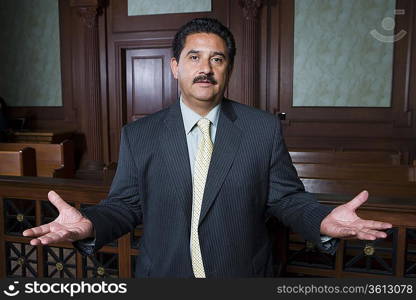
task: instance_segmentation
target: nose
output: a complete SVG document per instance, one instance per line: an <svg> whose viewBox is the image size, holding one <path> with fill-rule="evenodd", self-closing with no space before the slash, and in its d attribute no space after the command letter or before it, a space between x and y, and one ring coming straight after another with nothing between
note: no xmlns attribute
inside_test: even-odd
<svg viewBox="0 0 416 300"><path fill-rule="evenodd" d="M201 59L200 62L200 67L199 72L202 73L207 74L212 73L212 67L210 59Z"/></svg>

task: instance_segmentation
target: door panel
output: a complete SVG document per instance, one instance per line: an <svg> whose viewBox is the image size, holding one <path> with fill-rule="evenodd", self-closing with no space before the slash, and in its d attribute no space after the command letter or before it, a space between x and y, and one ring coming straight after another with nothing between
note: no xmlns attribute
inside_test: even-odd
<svg viewBox="0 0 416 300"><path fill-rule="evenodd" d="M125 70L126 78L126 120L130 122L142 117L156 112L166 107L175 102L178 94L176 82L171 73L170 66L171 50L167 48L162 48L158 49L126 49L126 66Z"/></svg>

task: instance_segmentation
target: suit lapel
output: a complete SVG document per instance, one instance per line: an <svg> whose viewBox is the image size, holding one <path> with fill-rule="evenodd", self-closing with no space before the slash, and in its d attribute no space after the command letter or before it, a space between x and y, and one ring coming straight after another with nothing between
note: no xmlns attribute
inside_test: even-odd
<svg viewBox="0 0 416 300"><path fill-rule="evenodd" d="M186 217L190 220L192 205L192 181L188 150L186 137L179 101L178 101L170 107L164 120L167 130L163 130L162 137L160 143L166 163L166 175L170 177L172 183L176 189L178 202L184 212Z"/></svg>
<svg viewBox="0 0 416 300"><path fill-rule="evenodd" d="M232 103L228 100L224 99L221 108L213 151L204 192L199 223L201 223L207 214L215 199L224 181L233 162L241 141L241 131L234 123L234 121L237 117L232 106Z"/></svg>

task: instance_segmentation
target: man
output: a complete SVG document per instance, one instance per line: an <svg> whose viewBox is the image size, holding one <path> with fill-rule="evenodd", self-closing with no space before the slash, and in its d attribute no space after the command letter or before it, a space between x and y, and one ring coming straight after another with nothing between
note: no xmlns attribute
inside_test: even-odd
<svg viewBox="0 0 416 300"><path fill-rule="evenodd" d="M80 212L66 203L53 191L48 194L49 199L61 212L54 222L24 231L24 236L38 236L30 242L34 245L71 241L86 254L91 254L107 243L131 231L142 221L144 226L136 272L136 277L258 277L273 276L271 246L265 222L269 215L273 215L311 241L324 248L324 242L330 238L355 238L372 240L386 237L382 229L390 228L391 224L360 219L354 212L369 196L365 191L351 201L332 210L319 204L311 194L307 193L298 177L284 143L278 119L271 114L224 98L224 93L231 75L235 52L234 40L230 31L215 19L193 19L181 28L174 38L171 65L173 76L178 80L181 93L180 100L168 108L125 126L122 131L118 168L107 199L96 205Z"/></svg>

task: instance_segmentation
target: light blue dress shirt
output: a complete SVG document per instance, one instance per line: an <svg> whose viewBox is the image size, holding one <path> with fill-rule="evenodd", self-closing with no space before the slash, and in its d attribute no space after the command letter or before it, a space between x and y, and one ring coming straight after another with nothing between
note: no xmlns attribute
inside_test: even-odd
<svg viewBox="0 0 416 300"><path fill-rule="evenodd" d="M203 117L201 116L186 105L181 96L180 102L180 106L183 119L187 142L192 178L193 178L194 169L194 165L198 149L199 143L202 137L202 131L198 128L197 123L201 118L205 118L211 120L210 133L212 142L214 145L218 121L221 103L217 105L211 109L207 115Z"/></svg>

